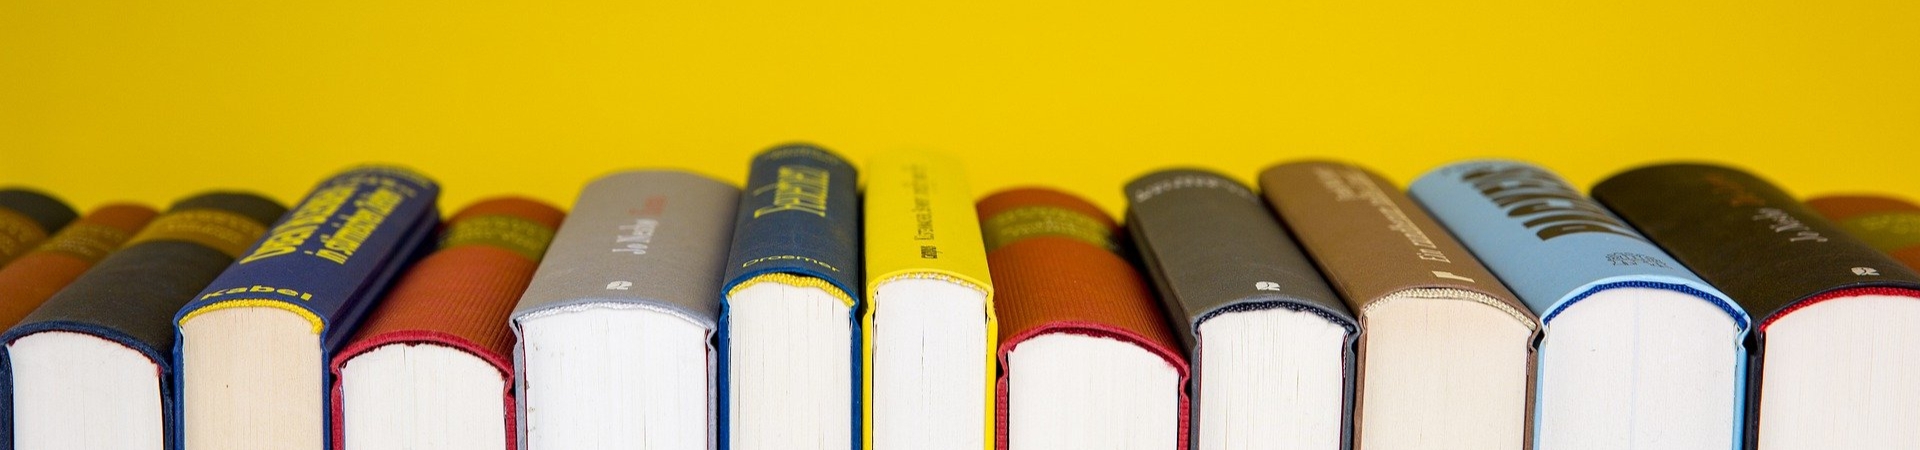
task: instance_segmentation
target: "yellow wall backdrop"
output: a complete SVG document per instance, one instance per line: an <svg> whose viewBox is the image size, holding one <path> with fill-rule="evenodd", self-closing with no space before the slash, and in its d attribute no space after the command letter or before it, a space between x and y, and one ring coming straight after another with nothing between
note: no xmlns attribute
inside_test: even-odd
<svg viewBox="0 0 1920 450"><path fill-rule="evenodd" d="M328 173L360 161L391 161L416 167L443 181L449 209L490 194L524 193L566 205L586 179L618 168L682 167L740 182L750 153L783 141L809 140L856 158L891 149L938 149L966 155L977 190L1046 183L1083 193L1117 211L1120 185L1134 175L1168 165L1205 166L1248 179L1271 162L1314 156L1356 159L1403 183L1434 165L1473 156L1519 157L1548 165L1583 186L1636 163L1677 159L1727 160L1760 172L1802 195L1852 190L1920 195L1920 1L1515 1L983 2L605 1L204 1L0 0L0 185L37 185L84 207L122 198L158 204L210 187L245 188L291 201Z"/></svg>

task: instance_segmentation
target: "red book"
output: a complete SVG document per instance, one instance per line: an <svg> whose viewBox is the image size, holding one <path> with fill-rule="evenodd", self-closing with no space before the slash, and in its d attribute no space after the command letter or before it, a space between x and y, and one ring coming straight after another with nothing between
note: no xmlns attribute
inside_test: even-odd
<svg viewBox="0 0 1920 450"><path fill-rule="evenodd" d="M1003 338L996 352L1002 368L997 388L997 444L1000 449L1088 448L1186 450L1188 429L1187 364L1152 288L1122 255L1115 221L1094 205L1070 194L1044 189L1018 189L991 195L978 203L991 274L996 286L996 307Z"/></svg>
<svg viewBox="0 0 1920 450"><path fill-rule="evenodd" d="M79 277L97 262L121 246L159 213L149 207L132 204L112 204L96 209L65 227L32 251L21 256L0 270L0 329L9 328L18 323L56 293Z"/></svg>
<svg viewBox="0 0 1920 450"><path fill-rule="evenodd" d="M565 213L545 203L519 198L501 198L478 202L446 220L438 249L411 267L358 331L353 341L333 360L334 449L376 446L384 448L513 449L517 447L511 349L514 340L506 320L528 283Z"/></svg>

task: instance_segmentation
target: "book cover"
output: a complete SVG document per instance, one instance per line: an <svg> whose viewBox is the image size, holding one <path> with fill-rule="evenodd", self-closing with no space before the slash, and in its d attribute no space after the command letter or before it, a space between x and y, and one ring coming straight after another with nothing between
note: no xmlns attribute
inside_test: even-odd
<svg viewBox="0 0 1920 450"><path fill-rule="evenodd" d="M1889 196L1869 195L1834 195L1808 199L1807 205L1838 225L1843 230L1873 247L1887 253L1910 268L1920 271L1920 206L1905 200Z"/></svg>
<svg viewBox="0 0 1920 450"><path fill-rule="evenodd" d="M1051 189L1027 188L998 192L976 203L988 254L988 262L1000 294L995 306L1003 332L996 356L1004 368L1009 352L1028 339L1048 333L1067 333L1109 338L1134 344L1165 360L1177 372L1180 386L1188 384L1188 365L1160 304L1154 298L1152 288L1122 255L1124 247L1119 238L1120 227L1106 213L1084 199ZM1005 370L997 381L996 448L1008 449L1008 378ZM1179 391L1176 450L1188 447L1189 397L1184 388Z"/></svg>
<svg viewBox="0 0 1920 450"><path fill-rule="evenodd" d="M770 282L821 288L847 304L853 331L848 339L851 358L852 417L849 424L854 449L862 444L861 372L863 347L859 321L862 270L859 202L856 169L841 157L826 150L806 144L788 144L764 151L753 158L744 192L740 198L722 292L719 361L720 449L729 449L730 380L728 298L740 290L755 283Z"/></svg>
<svg viewBox="0 0 1920 450"><path fill-rule="evenodd" d="M75 219L78 214L63 202L51 196L34 190L22 188L0 189L0 266L5 266L14 258L32 249L42 241Z"/></svg>
<svg viewBox="0 0 1920 450"><path fill-rule="evenodd" d="M175 366L169 353L175 337L170 318L266 231L266 227L284 213L285 208L273 200L249 194L215 192L182 199L146 225L141 231L53 296L0 337L0 341L9 343L28 334L51 331L85 333L120 343L148 356L161 370L160 379L171 380ZM162 420L169 434L166 445L176 449L177 415L172 414L175 396L169 385L157 386L166 415ZM11 388L0 397L8 407L0 419L9 435L0 437L0 444L12 448ZM11 373L4 373L0 379L11 383Z"/></svg>
<svg viewBox="0 0 1920 450"><path fill-rule="evenodd" d="M133 204L111 204L94 210L75 222L63 228L52 237L0 270L0 329L10 328L56 293L122 245L159 213L148 206Z"/></svg>
<svg viewBox="0 0 1920 450"><path fill-rule="evenodd" d="M1664 164L1633 169L1604 179L1592 189L1595 197L1699 274L1757 315L1761 344L1768 324L1815 297L1840 289L1881 287L1907 289L1920 288L1920 276L1829 222L1774 185L1751 174L1732 168L1702 164Z"/></svg>
<svg viewBox="0 0 1920 450"><path fill-rule="evenodd" d="M329 366L333 378L332 433L335 448L345 448L341 372L349 359L387 344L429 343L460 349L492 364L506 380L513 380L512 346L513 336L507 324L510 312L528 285L541 258L566 213L544 202L516 197L503 197L478 201L448 218L440 231L437 249L411 267L367 318L348 345L336 354ZM508 449L517 448L513 387L511 382L501 386Z"/></svg>
<svg viewBox="0 0 1920 450"><path fill-rule="evenodd" d="M1472 301L1505 314L1534 336L1521 345L1528 347L1527 368L1532 368L1532 343L1538 338L1539 320L1470 252L1408 196L1380 175L1353 164L1328 161L1310 161L1273 165L1258 176L1263 195L1329 281L1372 335L1368 314L1397 301ZM1356 392L1353 406L1354 440L1359 441L1369 399L1365 392ZM1356 380L1356 391L1360 390L1368 376L1363 357ZM1525 386L1513 386L1527 391L1525 398L1533 398L1530 375ZM1359 346L1363 356L1368 350L1363 340ZM1423 411L1419 413L1444 413L1448 411Z"/></svg>
<svg viewBox="0 0 1920 450"><path fill-rule="evenodd" d="M866 299L868 307L861 325L864 332L863 403L868 408L863 415L865 446L873 449L873 317L877 306L872 295L883 282L908 277L942 278L977 289L986 295L986 348L992 349L999 340L999 323L993 313L993 276L988 272L986 246L980 238L980 219L974 214L972 191L967 184L967 176L959 161L948 155L931 152L896 152L874 157L867 167L868 178L865 203L866 237ZM986 415L985 441L991 450L993 441L993 375L997 371L992 353L983 354L988 383L980 388Z"/></svg>
<svg viewBox="0 0 1920 450"><path fill-rule="evenodd" d="M523 324L534 318L580 308L640 308L681 317L706 329L711 337L719 328L721 278L740 190L727 183L692 173L666 170L642 170L613 173L594 180L583 188L510 316L516 339L514 351L517 397L526 400L531 382L525 376L526 345ZM529 412L523 402L518 407L518 434L522 449L527 445ZM708 379L709 399L718 393L717 385ZM714 423L713 408L708 408L707 422ZM713 361L714 347L708 347L709 362Z"/></svg>
<svg viewBox="0 0 1920 450"><path fill-rule="evenodd" d="M182 328L202 314L229 308L270 308L288 311L306 320L319 338L321 365L346 344L346 340L404 267L415 259L440 221L436 204L440 187L422 174L394 166L360 166L325 179L192 301L178 310L174 320L176 336L173 351L183 378L190 377L191 361L184 361ZM184 423L182 438L199 430L212 434L230 431L216 424ZM323 411L330 411L329 373L319 373ZM315 438L324 445L331 424L322 423L313 429L322 434ZM187 405L174 407L183 417L189 408L213 408L217 405ZM186 397L188 383L176 383L177 396Z"/></svg>

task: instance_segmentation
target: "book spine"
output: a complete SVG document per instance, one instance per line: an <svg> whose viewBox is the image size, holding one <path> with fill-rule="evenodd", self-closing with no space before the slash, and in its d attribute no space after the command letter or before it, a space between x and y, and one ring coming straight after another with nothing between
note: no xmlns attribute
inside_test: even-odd
<svg viewBox="0 0 1920 450"><path fill-rule="evenodd" d="M1346 329L1349 339L1359 336L1360 326L1300 248L1247 187L1220 174L1200 170L1180 169L1151 173L1127 183L1127 228L1188 353L1198 347L1200 323L1221 314L1252 309L1280 308L1310 312Z"/></svg>
<svg viewBox="0 0 1920 450"><path fill-rule="evenodd" d="M1808 200L1807 205L1834 222L1846 232L1864 241L1870 246L1887 253L1908 267L1920 271L1920 206L1897 198L1878 196L1830 196Z"/></svg>
<svg viewBox="0 0 1920 450"><path fill-rule="evenodd" d="M1409 193L1454 234L1548 325L1560 311L1596 289L1623 282L1652 282L1711 301L1732 316L1743 330L1747 327L1745 312L1615 215L1579 192L1557 175L1534 165L1505 161L1474 161L1443 166L1417 179Z"/></svg>
<svg viewBox="0 0 1920 450"><path fill-rule="evenodd" d="M65 227L32 251L20 257L0 271L0 329L10 328L98 262L123 244L159 213L146 205L116 204L98 208L76 222Z"/></svg>
<svg viewBox="0 0 1920 450"><path fill-rule="evenodd" d="M1594 196L1698 273L1761 317L1759 331L1808 298L1839 289L1855 287L1920 288L1920 275L1825 220L1778 187L1749 173L1726 167L1698 164L1668 164L1636 168L1601 181L1593 190Z"/></svg>
<svg viewBox="0 0 1920 450"><path fill-rule="evenodd" d="M1487 305L1506 312L1530 329L1537 328L1537 319L1480 261L1403 192L1375 173L1351 164L1328 162L1300 162L1274 166L1260 175L1263 194L1281 219L1294 232L1303 247L1347 301L1356 314L1362 314L1378 300L1405 290L1426 288L1457 289L1479 293L1495 301Z"/></svg>
<svg viewBox="0 0 1920 450"><path fill-rule="evenodd" d="M1026 339L1043 334L1059 332L1104 337L1131 343L1163 358L1180 377L1177 450L1188 448L1189 398L1186 389L1189 366L1149 285L1122 255L1117 224L1099 208L1081 198L1058 191L1031 188L1002 191L978 201L977 208L988 249L988 262L999 290L995 308L1004 332L995 356L1005 370L1007 354ZM996 386L996 449L1008 448L1008 371L1002 370Z"/></svg>
<svg viewBox="0 0 1920 450"><path fill-rule="evenodd" d="M179 448L178 412L170 382L174 367L168 354L175 336L169 317L224 270L249 244L264 234L268 224L285 211L283 207L269 199L246 194L210 193L184 199L150 222L119 249L106 256L0 337L6 343L35 332L56 331L86 333L122 344L149 357L159 369L162 383L159 387L168 448ZM0 441L11 444L11 395L0 395L8 415L0 418L7 439ZM0 383L10 383L10 373L0 377Z"/></svg>
<svg viewBox="0 0 1920 450"><path fill-rule="evenodd" d="M23 188L0 189L0 266L6 265L15 258L27 252L75 219L77 213L64 203L46 194Z"/></svg>
<svg viewBox="0 0 1920 450"><path fill-rule="evenodd" d="M514 305L527 286L564 213L546 203L520 198L500 198L481 201L450 218L441 232L439 249L410 268L357 332L351 344L336 355L329 367L333 375L332 431L335 448L345 447L341 371L351 358L385 345L410 342L425 342L457 348L491 363L509 381L515 372L510 357L513 336L505 325ZM508 450L518 447L514 417L516 412L511 382L501 385Z"/></svg>
<svg viewBox="0 0 1920 450"><path fill-rule="evenodd" d="M349 170L323 181L192 302L180 310L174 322L181 325L206 312L227 308L262 307L286 310L307 319L315 333L323 335L323 349L338 349L350 331L404 263L410 260L437 222L437 185L417 173L397 168L371 166Z"/></svg>
<svg viewBox="0 0 1920 450"><path fill-rule="evenodd" d="M986 349L997 347L997 320L994 313L993 288L976 212L971 204L971 191L960 163L949 156L928 152L901 152L879 156L870 161L863 216L865 221L866 312L863 319L863 403L870 410L864 411L863 428L864 446L872 450L873 360L873 319L878 306L871 297L881 283L905 277L937 277L980 290L986 297ZM991 415L994 408L993 378L997 370L992 352L982 355L989 385L981 387L988 415L984 441L992 444L995 431Z"/></svg>

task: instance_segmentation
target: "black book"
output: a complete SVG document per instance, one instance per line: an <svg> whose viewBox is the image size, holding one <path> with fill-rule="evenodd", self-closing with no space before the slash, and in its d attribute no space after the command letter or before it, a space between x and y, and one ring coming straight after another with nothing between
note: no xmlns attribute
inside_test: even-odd
<svg viewBox="0 0 1920 450"><path fill-rule="evenodd" d="M1754 407L1747 436L1761 449L1920 448L1920 431L1910 420L1920 416L1920 275L1843 231L1771 183L1738 169L1702 164L1669 164L1637 168L1604 180L1593 189L1593 196L1751 313L1758 325L1750 337L1749 405Z"/></svg>
<svg viewBox="0 0 1920 450"><path fill-rule="evenodd" d="M1348 308L1252 190L1234 180L1208 171L1177 169L1150 173L1126 185L1129 206L1127 226L1146 268L1194 364L1193 442L1201 448L1231 447L1247 441L1277 448L1345 449L1353 384L1353 349L1360 330Z"/></svg>

